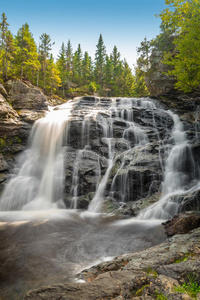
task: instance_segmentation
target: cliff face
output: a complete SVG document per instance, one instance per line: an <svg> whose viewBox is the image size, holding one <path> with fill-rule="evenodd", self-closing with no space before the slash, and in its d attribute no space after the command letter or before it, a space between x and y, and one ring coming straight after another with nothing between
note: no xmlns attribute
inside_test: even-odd
<svg viewBox="0 0 200 300"><path fill-rule="evenodd" d="M176 81L173 76L166 75L166 73L169 69L170 68L162 63L163 58L163 54L161 51L155 50L152 53L150 60L151 62L151 67L149 71L147 73L145 77L145 82L148 90L151 96L157 96L163 94L171 94L176 93L176 91L174 85Z"/></svg>
<svg viewBox="0 0 200 300"><path fill-rule="evenodd" d="M48 104L46 96L38 89L29 84L25 84L19 80L9 80L4 86L0 85L0 150L1 154L0 161L0 183L4 182L7 178L9 169L13 168L13 162L14 156L23 150L26 146L32 123L36 120L44 116L45 112L48 108Z"/></svg>

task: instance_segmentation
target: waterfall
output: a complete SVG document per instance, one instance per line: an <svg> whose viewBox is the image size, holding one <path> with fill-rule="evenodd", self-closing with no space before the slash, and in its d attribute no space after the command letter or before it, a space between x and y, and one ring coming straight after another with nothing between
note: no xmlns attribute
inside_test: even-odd
<svg viewBox="0 0 200 300"><path fill-rule="evenodd" d="M30 148L25 151L19 158L18 163L18 167L15 171L15 173L7 184L0 201L0 210L37 210L54 208L63 206L62 196L64 179L64 154L62 150L63 142L67 137L66 124L73 104L69 101L68 103L56 108L48 113L46 117L35 122L29 138Z"/></svg>
<svg viewBox="0 0 200 300"><path fill-rule="evenodd" d="M99 117L99 121L102 128L103 138L106 142L108 149L108 166L105 174L100 182L95 194L89 206L88 210L94 212L100 212L102 204L104 199L106 187L110 172L113 166L114 162L114 157L116 156L115 143L113 136L113 129L114 117L121 119L126 125L123 131L122 135L121 140L125 141L128 149L130 149L130 142L129 142L131 134L134 136L134 141L135 147L142 144L148 143L148 137L143 128L135 123L132 108L135 107L150 109L151 110L156 109L155 105L149 100L145 100L141 101L140 99L125 98L119 99L114 98L108 111L109 115L106 118L100 115ZM127 173L121 175L120 187L121 191L120 195L121 197L121 202L125 202L128 197L129 193L129 177ZM111 186L110 195L114 194L115 186L115 176ZM121 170L124 164L123 161L119 170Z"/></svg>
<svg viewBox="0 0 200 300"><path fill-rule="evenodd" d="M194 191L199 188L198 173L190 144L186 137L183 125L178 116L170 111L165 111L157 107L151 98L98 98L86 96L74 100L72 109L72 102L57 107L33 125L29 140L29 148L19 156L17 166L7 184L0 200L0 210L35 210L57 208L66 208L65 203L70 208L87 208L91 212L102 212L104 200L116 203L118 207L149 197L154 193L160 191L162 181L162 195L159 201L140 213L139 218L143 219L160 218L166 219L172 217L179 209L180 196ZM198 115L196 115L195 126L195 135L198 141Z"/></svg>
<svg viewBox="0 0 200 300"><path fill-rule="evenodd" d="M142 219L153 219L151 218L169 219L178 212L178 208L179 204L178 201L180 196L199 188L199 182L196 182L196 169L191 147L188 142L186 136L182 123L177 115L169 111L168 113L172 118L174 122L174 126L171 135L173 141L173 145L170 150L167 158L165 168L164 175L164 179L162 191L162 195L159 201L146 209L140 213L139 218Z"/></svg>

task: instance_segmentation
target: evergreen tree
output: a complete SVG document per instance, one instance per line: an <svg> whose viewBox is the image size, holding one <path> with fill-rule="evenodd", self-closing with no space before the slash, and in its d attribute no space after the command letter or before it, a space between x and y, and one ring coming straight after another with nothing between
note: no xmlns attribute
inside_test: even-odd
<svg viewBox="0 0 200 300"><path fill-rule="evenodd" d="M67 86L68 90L70 87L70 83L72 79L73 71L73 51L72 46L70 40L68 40L66 51L67 68Z"/></svg>
<svg viewBox="0 0 200 300"><path fill-rule="evenodd" d="M95 76L97 84L98 84L102 87L103 87L105 74L104 72L105 68L106 52L106 47L105 47L103 39L101 33L100 35L97 46L96 45L97 49L95 55L95 68L94 73L95 71Z"/></svg>
<svg viewBox="0 0 200 300"><path fill-rule="evenodd" d="M40 41L41 41L39 46L39 50L41 63L43 75L43 87L45 90L46 82L46 76L47 60L50 56L50 51L53 49L51 48L54 43L51 42L51 39L49 35L45 33L43 33L40 37Z"/></svg>
<svg viewBox="0 0 200 300"><path fill-rule="evenodd" d="M10 31L8 30L5 37L5 46L3 51L3 67L2 65L3 72L3 77L7 79L8 79L8 76L10 76L15 73L15 68L14 61L16 53L16 48L14 38Z"/></svg>
<svg viewBox="0 0 200 300"><path fill-rule="evenodd" d="M0 48L2 51L5 47L5 44L6 34L8 30L9 23L7 21L7 16L6 18L5 13L2 13L1 20L2 20L0 24Z"/></svg>
<svg viewBox="0 0 200 300"><path fill-rule="evenodd" d="M57 66L60 73L61 82L63 94L63 97L65 97L65 85L67 81L67 66L66 49L64 43L62 43L61 49L60 49L57 62Z"/></svg>
<svg viewBox="0 0 200 300"><path fill-rule="evenodd" d="M82 83L82 53L81 46L79 43L78 48L75 53L73 57L73 78L74 82L78 84L80 86Z"/></svg>
<svg viewBox="0 0 200 300"><path fill-rule="evenodd" d="M112 89L114 84L113 75L113 63L111 58L107 55L106 54L105 70L105 79L104 77L105 82L106 94L112 95Z"/></svg>
<svg viewBox="0 0 200 300"><path fill-rule="evenodd" d="M145 37L143 42L142 40L140 47L137 48L137 51L139 55L140 53L140 58L138 60L138 64L143 71L148 72L148 71L150 67L150 56L152 48L152 45L153 41L148 41L146 37Z"/></svg>
<svg viewBox="0 0 200 300"><path fill-rule="evenodd" d="M5 15L5 13L3 13L1 17L2 21L0 24L0 58L1 58L0 62L1 72L3 77L6 78L7 78L7 70L8 66L7 57L8 59L7 55L8 55L6 47L6 36L8 32L8 28L9 24L8 25L7 19Z"/></svg>
<svg viewBox="0 0 200 300"><path fill-rule="evenodd" d="M82 62L82 68L83 84L85 85L89 83L92 79L92 64L91 66L92 62L91 58L88 53L89 52L85 52L84 55Z"/></svg>
<svg viewBox="0 0 200 300"><path fill-rule="evenodd" d="M141 97L148 95L148 91L145 83L145 75L144 71L143 71L137 66L135 69L135 77L134 92L134 96Z"/></svg>
<svg viewBox="0 0 200 300"><path fill-rule="evenodd" d="M32 34L29 29L29 26L26 22L19 30L15 39L16 41L16 60L15 62L17 67L17 71L18 75L20 72L20 74L21 81L24 75L27 80L28 78L28 74L31 75L33 71L37 70L39 68L39 64L37 50L36 44L33 38Z"/></svg>
<svg viewBox="0 0 200 300"><path fill-rule="evenodd" d="M50 55L50 59L47 60L46 77L46 89L51 92L51 94L55 93L56 90L59 86L60 88L61 82L60 74L59 70L54 62L54 60L52 54Z"/></svg>
<svg viewBox="0 0 200 300"><path fill-rule="evenodd" d="M113 75L114 81L120 74L119 75L120 68L120 52L118 52L118 50L116 46L115 45L111 54L111 59L113 67Z"/></svg>
<svg viewBox="0 0 200 300"><path fill-rule="evenodd" d="M126 60L125 59L123 63L124 67L123 74L123 78L122 95L125 97L129 97L133 96L134 92L134 87L135 79L132 73L131 69L128 64Z"/></svg>

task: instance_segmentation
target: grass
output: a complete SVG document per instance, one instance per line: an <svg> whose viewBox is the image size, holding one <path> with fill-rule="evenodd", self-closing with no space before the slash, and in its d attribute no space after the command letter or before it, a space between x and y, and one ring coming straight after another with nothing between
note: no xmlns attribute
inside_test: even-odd
<svg viewBox="0 0 200 300"><path fill-rule="evenodd" d="M190 274L192 275L188 275L188 282L184 284L174 288L175 290L176 291L182 293L186 293L192 297L196 299L196 296L199 292L200 294L200 285L199 285L196 277L195 274Z"/></svg>
<svg viewBox="0 0 200 300"><path fill-rule="evenodd" d="M159 300L167 300L168 298L161 293L156 290L156 299Z"/></svg>

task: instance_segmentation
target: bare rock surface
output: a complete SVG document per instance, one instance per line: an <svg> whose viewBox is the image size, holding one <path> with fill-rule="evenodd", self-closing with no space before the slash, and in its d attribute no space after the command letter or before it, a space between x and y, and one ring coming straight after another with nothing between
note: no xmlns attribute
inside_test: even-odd
<svg viewBox="0 0 200 300"><path fill-rule="evenodd" d="M78 279L84 280L84 283L70 283L54 285L31 291L26 295L25 299L60 299L75 300L82 299L86 300L93 299L145 299L192 299L189 295L175 291L174 287L188 281L188 275L193 274L198 282L200 282L200 228L183 235L177 235L163 243L154 247L138 252L118 257L111 261L102 263L89 269L83 271L79 274ZM158 298L159 295L164 297L166 298Z"/></svg>
<svg viewBox="0 0 200 300"><path fill-rule="evenodd" d="M166 234L169 236L172 236L176 234L183 234L187 233L191 230L196 229L194 228L200 227L200 215L198 215L194 212L185 212L187 213L183 213L175 215L172 219L164 223L163 224L166 230Z"/></svg>
<svg viewBox="0 0 200 300"><path fill-rule="evenodd" d="M9 80L6 84L6 88L8 92L8 102L11 104L14 109L18 110L22 109L41 110L47 110L48 108L48 104L46 96L45 96L39 88L37 88L30 84L27 84L19 80Z"/></svg>

